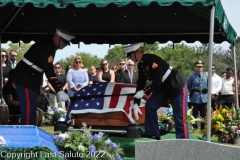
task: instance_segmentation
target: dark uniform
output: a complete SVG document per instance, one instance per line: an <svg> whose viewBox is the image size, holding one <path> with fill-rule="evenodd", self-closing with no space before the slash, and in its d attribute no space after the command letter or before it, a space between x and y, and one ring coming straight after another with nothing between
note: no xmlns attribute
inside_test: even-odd
<svg viewBox="0 0 240 160"><path fill-rule="evenodd" d="M48 39L43 42L37 42L31 46L31 47L23 57L35 65L39 68L43 70L41 72L33 68L22 60L17 64L13 77L16 86L18 98L20 104L22 116L21 114L21 125L35 125L36 121L37 98L37 94L40 95L40 86L42 85L43 75L45 71L46 76L54 89L56 93L62 90L61 86L56 77L53 67L53 61L55 56L56 50L54 43L52 38Z"/></svg>
<svg viewBox="0 0 240 160"><path fill-rule="evenodd" d="M160 134L159 130L158 121L157 110L170 99L173 109L176 131L176 138L189 138L187 118L187 109L188 111L187 102L188 102L186 80L174 69L165 61L161 58L155 55L151 54L144 54L141 61L138 63L138 67L139 75L137 88L136 93L139 91L144 89L144 93L147 95L152 94L150 98L146 103L145 107L146 111L145 124L145 132L146 136L159 136ZM150 86L144 88L147 80L152 82ZM134 103L140 104L140 99L135 98ZM163 77L166 77L165 81Z"/></svg>
<svg viewBox="0 0 240 160"><path fill-rule="evenodd" d="M126 83L131 84L130 78L127 70L121 71L123 70L119 70L115 72L115 82L122 83Z"/></svg>

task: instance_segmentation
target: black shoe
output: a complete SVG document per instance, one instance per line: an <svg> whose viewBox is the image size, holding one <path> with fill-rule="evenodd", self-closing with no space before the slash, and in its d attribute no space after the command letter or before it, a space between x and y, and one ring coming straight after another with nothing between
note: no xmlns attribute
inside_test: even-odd
<svg viewBox="0 0 240 160"><path fill-rule="evenodd" d="M161 136L147 136L147 138L156 139L157 140L161 140Z"/></svg>

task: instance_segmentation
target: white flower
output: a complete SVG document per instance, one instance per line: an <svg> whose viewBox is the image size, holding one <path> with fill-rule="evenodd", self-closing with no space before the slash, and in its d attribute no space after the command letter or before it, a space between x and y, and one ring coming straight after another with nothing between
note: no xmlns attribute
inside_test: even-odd
<svg viewBox="0 0 240 160"><path fill-rule="evenodd" d="M111 142L113 142L109 139L108 139L104 142L108 144Z"/></svg>
<svg viewBox="0 0 240 160"><path fill-rule="evenodd" d="M68 139L68 134L65 133L63 134L58 135L58 136L63 138L65 140L67 137Z"/></svg>
<svg viewBox="0 0 240 160"><path fill-rule="evenodd" d="M83 153L84 151L85 153L86 148L80 143L78 146L78 150Z"/></svg>
<svg viewBox="0 0 240 160"><path fill-rule="evenodd" d="M60 111L65 112L67 111L62 108L58 108L58 113Z"/></svg>

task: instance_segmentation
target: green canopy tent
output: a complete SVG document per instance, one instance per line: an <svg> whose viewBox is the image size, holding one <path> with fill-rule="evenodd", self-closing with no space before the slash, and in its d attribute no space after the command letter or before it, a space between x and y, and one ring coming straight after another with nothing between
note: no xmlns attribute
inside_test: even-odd
<svg viewBox="0 0 240 160"><path fill-rule="evenodd" d="M229 22L224 11L220 0L84 0L2 0L0 3L0 40L4 43L8 41L17 42L21 41L26 42L43 40L47 36L52 36L57 27L65 29L76 34L76 38L72 42L76 44L83 42L86 44L93 43L104 44L102 43L115 44L126 44L138 42L154 43L156 41L161 43L169 41L176 43L183 41L192 42L199 41L205 43L210 43L209 54L209 66L208 71L210 80L212 76L212 50L213 42L218 43L225 41L236 44L236 33ZM208 99L208 132L208 141L210 141L210 102L211 98L209 93ZM211 91L211 83L209 83L209 92Z"/></svg>

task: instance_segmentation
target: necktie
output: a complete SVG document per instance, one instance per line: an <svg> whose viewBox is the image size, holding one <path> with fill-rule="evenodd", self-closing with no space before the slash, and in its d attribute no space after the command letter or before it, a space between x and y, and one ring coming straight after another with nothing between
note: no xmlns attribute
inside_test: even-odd
<svg viewBox="0 0 240 160"><path fill-rule="evenodd" d="M15 67L15 63L13 61L12 65L12 69L16 68Z"/></svg>

